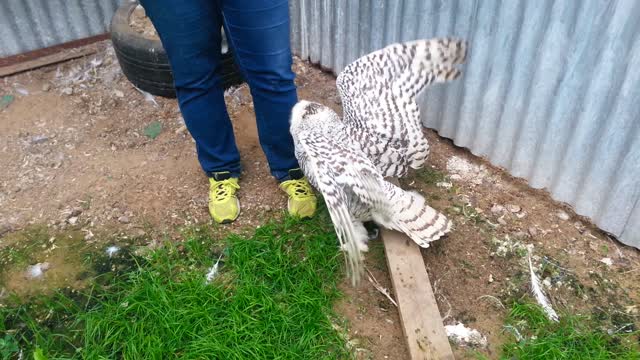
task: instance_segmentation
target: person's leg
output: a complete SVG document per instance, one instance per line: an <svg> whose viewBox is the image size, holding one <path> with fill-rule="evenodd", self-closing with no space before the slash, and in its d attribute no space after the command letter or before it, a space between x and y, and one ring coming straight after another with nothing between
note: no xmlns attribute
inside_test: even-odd
<svg viewBox="0 0 640 360"><path fill-rule="evenodd" d="M238 188L238 179L240 172L240 157L236 145L232 127L224 100L224 94L217 74L220 55L222 18L218 0L184 0L180 1L158 0L142 0L141 3L156 29L168 56L171 65L179 106L188 129L195 140L199 161L210 180L209 210L215 221L222 223L230 222L236 219L240 213L239 203L235 194Z"/></svg>
<svg viewBox="0 0 640 360"><path fill-rule="evenodd" d="M317 200L308 182L304 177L296 159L293 141L289 129L290 112L297 101L296 87L294 83L295 75L291 69L292 63L289 27L289 9L288 0L221 0L223 17L227 38L235 52L237 60L249 84L254 104L260 142L269 164L272 175L280 181L280 187L289 195L288 210L291 215L302 217L311 217L315 212Z"/></svg>
<svg viewBox="0 0 640 360"><path fill-rule="evenodd" d="M217 72L219 64L222 20L218 0L184 0L180 1L158 0L142 0L141 3L156 29L169 58L174 79L178 102L187 127L195 140L200 164L210 178L217 172L229 171L233 177L238 177L240 172L240 157L236 145L232 127L225 104L223 92Z"/></svg>
<svg viewBox="0 0 640 360"><path fill-rule="evenodd" d="M222 0L222 9L227 38L232 45L239 64L249 84L254 104L260 142L269 164L271 172L279 181L286 178L290 169L299 168L295 157L293 141L289 131L289 121L291 109L297 101L296 87L294 83L295 75L291 69L292 57L290 46L288 0Z"/></svg>

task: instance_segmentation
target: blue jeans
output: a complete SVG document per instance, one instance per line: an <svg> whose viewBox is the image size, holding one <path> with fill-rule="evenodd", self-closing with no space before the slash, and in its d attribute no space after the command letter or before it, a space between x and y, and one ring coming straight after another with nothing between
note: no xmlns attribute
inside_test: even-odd
<svg viewBox="0 0 640 360"><path fill-rule="evenodd" d="M285 179L290 169L298 168L293 142L289 130L290 111L297 101L297 96L293 73L291 69L292 61L289 32L289 9L287 0L142 0L141 2L157 31L169 58L173 74L179 106L188 129L195 140L199 161L204 171L212 178L214 172L229 171L235 177L240 175L240 159L219 78L216 73L220 58L221 38L221 27L224 26L226 37L235 54L237 62L248 82L253 100L260 142L268 161L271 172L279 181Z"/></svg>

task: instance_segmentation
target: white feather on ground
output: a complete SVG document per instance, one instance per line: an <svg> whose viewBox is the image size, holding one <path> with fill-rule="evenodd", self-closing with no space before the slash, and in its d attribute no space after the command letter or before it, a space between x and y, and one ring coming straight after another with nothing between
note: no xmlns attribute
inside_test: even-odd
<svg viewBox="0 0 640 360"><path fill-rule="evenodd" d="M135 89L142 94L145 100L146 101L151 103L155 105L153 106L159 106L159 105L155 99L155 97L151 94L134 86Z"/></svg>
<svg viewBox="0 0 640 360"><path fill-rule="evenodd" d="M39 263L28 267L27 273L28 277L33 279L42 277L46 271L50 268L50 264L47 262L43 262L45 263Z"/></svg>
<svg viewBox="0 0 640 360"><path fill-rule="evenodd" d="M558 322L558 316L552 307L542 290L539 278L535 273L533 267L531 259L531 254L529 251L528 258L531 281L532 292L535 298L538 303L543 309L546 314L550 320Z"/></svg>
<svg viewBox="0 0 640 360"><path fill-rule="evenodd" d="M455 325L446 325L445 330L449 339L455 343L461 346L486 347L488 343L486 337L481 334L478 330L469 328L462 323L459 323Z"/></svg>
<svg viewBox="0 0 640 360"><path fill-rule="evenodd" d="M120 251L120 248L116 246L110 246L105 250L106 254L110 257L114 257L112 256L116 254L116 253Z"/></svg>
<svg viewBox="0 0 640 360"><path fill-rule="evenodd" d="M212 267L211 267L206 275L206 282L207 284L212 282L218 274L219 268L219 263L222 257L222 253Z"/></svg>

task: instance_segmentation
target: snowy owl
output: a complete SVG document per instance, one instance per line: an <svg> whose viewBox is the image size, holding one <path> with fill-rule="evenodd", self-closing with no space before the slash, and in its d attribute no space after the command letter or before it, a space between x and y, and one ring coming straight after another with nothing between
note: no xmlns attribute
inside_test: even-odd
<svg viewBox="0 0 640 360"><path fill-rule="evenodd" d="M444 38L440 39L420 40L391 45L362 57L347 66L339 75L336 82L342 101L344 115L342 119L330 108L320 104L303 100L297 103L292 110L290 129L295 144L296 156L303 171L313 186L323 195L342 248L347 254L348 271L353 283L357 283L362 271L362 252L367 251L368 235L363 223L371 220L386 228L403 232L421 247L428 247L430 242L438 239L450 231L452 224L445 216L427 205L424 198L417 193L403 190L383 178L388 177L400 177L405 175L409 167L417 169L423 166L428 154L428 144L423 132L416 97L428 84L448 82L457 78L461 71L454 66L464 62L466 55L466 41Z"/></svg>

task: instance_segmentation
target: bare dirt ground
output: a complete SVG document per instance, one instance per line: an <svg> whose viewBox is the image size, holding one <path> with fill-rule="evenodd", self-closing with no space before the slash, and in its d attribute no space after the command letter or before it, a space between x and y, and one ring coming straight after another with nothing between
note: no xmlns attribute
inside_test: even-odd
<svg viewBox="0 0 640 360"><path fill-rule="evenodd" d="M186 225L211 223L207 211L208 181L199 168L193 144L174 99L146 98L123 77L108 41L97 55L0 79L0 94L16 97L0 114L0 247L2 236L35 223L55 229L76 229L90 242L102 233L123 232L138 235L178 237L177 228ZM504 321L509 300L524 296L528 290L527 245L533 245L533 262L555 306L582 313L600 312L612 324L637 323L640 279L640 257L637 251L617 243L544 193L529 189L524 182L513 178L427 130L432 150L428 169L411 175L403 183L424 193L435 207L453 218L457 227L448 237L423 252L446 325L461 322L487 336L489 346L479 351L495 359L505 338ZM243 210L240 219L220 232L247 230L282 214L286 200L271 177L259 145L249 90L244 86L227 92L226 98L243 161L244 171L239 195ZM350 320L350 336L362 359L408 359L396 309L386 298L366 282L356 290L344 285L345 298L336 308ZM294 65L300 97L321 102L341 111L333 77L297 59ZM391 288L381 245L378 241L367 256L368 267L384 287ZM457 358L470 356L467 347L455 347Z"/></svg>
<svg viewBox="0 0 640 360"><path fill-rule="evenodd" d="M425 259L445 324L463 323L467 326L478 330L487 337L489 346L481 351L492 358L498 355L500 345L507 336L514 338L504 327L504 318L507 313L508 303L516 299L529 298L531 289L527 253L530 248L533 266L554 307L572 314L595 315L607 332L635 329L638 325L638 305L640 301L640 258L638 250L621 244L589 223L588 219L575 215L569 207L552 200L546 191L530 189L524 180L512 178L505 172L474 156L464 149L454 146L450 140L442 139L434 131L426 131L433 150L429 162L431 169L420 171L403 181L407 188L414 188L427 196L435 207L448 214L455 222L455 229L446 239L423 251ZM462 358L469 355L464 347L455 349L457 357Z"/></svg>

